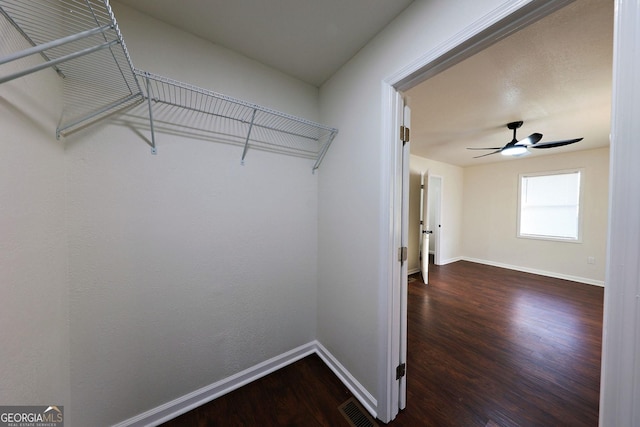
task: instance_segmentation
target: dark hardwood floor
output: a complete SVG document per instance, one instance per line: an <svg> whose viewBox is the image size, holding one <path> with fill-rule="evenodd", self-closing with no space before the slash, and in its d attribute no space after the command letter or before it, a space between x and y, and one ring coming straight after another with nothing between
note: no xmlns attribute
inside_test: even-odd
<svg viewBox="0 0 640 427"><path fill-rule="evenodd" d="M430 285L424 286L419 275L410 276L408 310L408 406L389 426L484 427L490 422L502 427L522 426L598 426L598 414L603 294L603 288L461 261L444 266L431 266ZM187 426L348 426L337 407L352 395L315 354L306 358L164 424L165 427Z"/></svg>
<svg viewBox="0 0 640 427"><path fill-rule="evenodd" d="M598 426L598 420L603 288L466 262L431 268L430 284L426 287L417 274L409 285L408 320L408 407L392 425L473 426L484 427L489 420L503 427L520 426Z"/></svg>
<svg viewBox="0 0 640 427"><path fill-rule="evenodd" d="M172 420L161 426L165 427L262 426L307 426L314 427L325 426L350 427L348 423L338 410L338 406L352 396L348 390L318 356L314 354L223 396Z"/></svg>

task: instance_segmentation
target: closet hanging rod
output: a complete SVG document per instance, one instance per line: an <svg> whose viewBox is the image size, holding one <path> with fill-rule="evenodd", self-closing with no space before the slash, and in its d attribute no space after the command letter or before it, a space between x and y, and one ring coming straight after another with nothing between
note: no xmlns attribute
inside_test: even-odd
<svg viewBox="0 0 640 427"><path fill-rule="evenodd" d="M104 26L88 30L59 39L31 47L7 56L3 58L0 58L0 65L28 56L45 51L89 36L103 32L108 29L112 28L112 25L106 25Z"/></svg>
<svg viewBox="0 0 640 427"><path fill-rule="evenodd" d="M84 49L80 51L43 63L0 78L0 84L4 83L29 74L54 66L92 53L112 46L118 43L118 40L111 40L113 41L106 42L99 45Z"/></svg>
<svg viewBox="0 0 640 427"><path fill-rule="evenodd" d="M65 134L67 130L71 129L83 123L93 119L99 116L108 112L116 109L128 103L137 99L140 103L144 96L140 93L135 93L122 99L116 101L78 119L57 128L56 131L56 139L60 139L60 136Z"/></svg>

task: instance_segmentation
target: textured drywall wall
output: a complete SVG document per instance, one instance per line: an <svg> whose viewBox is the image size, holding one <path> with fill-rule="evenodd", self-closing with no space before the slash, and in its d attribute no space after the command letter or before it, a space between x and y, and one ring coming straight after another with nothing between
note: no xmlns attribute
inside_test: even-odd
<svg viewBox="0 0 640 427"><path fill-rule="evenodd" d="M319 243L318 338L364 386L379 400L384 390L379 374L387 369L381 365L387 345L380 340L381 331L388 316L385 298L390 283L383 267L390 261L381 257L388 245L390 195L381 190L390 186L382 179L389 163L386 135L382 136L382 81L400 69L451 38L502 3L497 0L479 2L467 0L454 2L440 1L416 1L379 34L320 88L321 119L341 130L326 158L319 174Z"/></svg>
<svg viewBox="0 0 640 427"><path fill-rule="evenodd" d="M465 168L464 179L463 251L465 257L558 274L600 282L604 282L605 266L608 198L609 149L605 148L540 157L520 159ZM572 168L583 168L583 219L582 243L575 243L517 238L517 210L519 173L553 172ZM595 263L589 265L587 257L594 257Z"/></svg>
<svg viewBox="0 0 640 427"><path fill-rule="evenodd" d="M69 233L72 426L112 425L316 339L317 177L310 172L314 161L252 150L248 152L245 166L240 166L242 147L157 132L158 155L153 156L143 136L149 131L115 124L100 124L68 137L66 162L69 206ZM238 97L250 96L250 100L316 120L317 90L237 55L146 17L126 7L113 7L134 62L140 68Z"/></svg>
<svg viewBox="0 0 640 427"><path fill-rule="evenodd" d="M66 234L64 149L62 143L55 138L55 129L60 112L61 92L61 80L52 69L48 69L0 85L0 302L0 403L4 405L63 405L69 407L69 361L68 290ZM2 20L0 24L0 56L30 47L14 29ZM3 76L41 62L39 58L27 58L15 64L4 65L1 72Z"/></svg>

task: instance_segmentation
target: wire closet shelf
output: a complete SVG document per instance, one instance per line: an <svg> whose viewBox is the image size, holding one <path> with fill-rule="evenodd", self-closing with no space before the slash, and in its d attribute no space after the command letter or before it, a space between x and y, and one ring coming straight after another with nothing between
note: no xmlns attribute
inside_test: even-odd
<svg viewBox="0 0 640 427"><path fill-rule="evenodd" d="M51 67L63 78L64 108L56 133L57 137L64 136L109 117L150 129L152 153L156 153L156 130L164 131L243 146L241 159L243 163L249 148L270 151L315 160L313 171L317 169L337 133L337 129L155 74L137 69L133 65L108 0L0 0L0 35L3 40L0 56L0 84Z"/></svg>

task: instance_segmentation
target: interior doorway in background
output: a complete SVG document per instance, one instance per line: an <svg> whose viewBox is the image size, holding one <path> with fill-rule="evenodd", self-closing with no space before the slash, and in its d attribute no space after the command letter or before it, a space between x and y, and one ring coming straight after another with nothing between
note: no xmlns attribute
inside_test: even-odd
<svg viewBox="0 0 640 427"><path fill-rule="evenodd" d="M442 177L431 174L428 170L422 173L420 183L420 215L419 258L421 275L424 283L428 285L428 274L429 264L435 264L440 265L441 225L442 187Z"/></svg>
<svg viewBox="0 0 640 427"><path fill-rule="evenodd" d="M429 250L430 260L436 265L441 265L441 240L442 226L441 222L442 206L442 190L443 178L435 175L430 175L428 185L429 190L428 194L429 200L428 206L430 211L428 216L429 220L428 229L432 231L431 238L429 244Z"/></svg>

